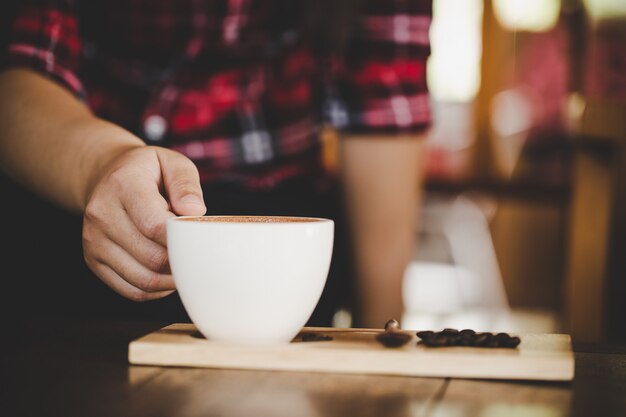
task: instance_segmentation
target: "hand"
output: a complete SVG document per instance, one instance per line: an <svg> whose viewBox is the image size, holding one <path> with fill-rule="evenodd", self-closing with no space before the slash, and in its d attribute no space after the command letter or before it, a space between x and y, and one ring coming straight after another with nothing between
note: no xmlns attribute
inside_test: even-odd
<svg viewBox="0 0 626 417"><path fill-rule="evenodd" d="M169 269L166 245L165 223L168 218L178 215L202 215L206 212L197 169L191 161L177 152L157 147L138 146L130 148L119 155L97 176L85 207L83 227L83 252L86 263L97 276L116 292L134 301L144 301L165 297L176 289Z"/></svg>

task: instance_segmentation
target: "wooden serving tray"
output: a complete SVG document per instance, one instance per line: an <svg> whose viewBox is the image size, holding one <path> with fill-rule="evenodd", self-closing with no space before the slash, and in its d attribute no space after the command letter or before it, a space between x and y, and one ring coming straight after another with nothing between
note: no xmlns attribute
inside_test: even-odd
<svg viewBox="0 0 626 417"><path fill-rule="evenodd" d="M381 329L303 328L302 333L312 333L333 337L330 341L302 341L300 335L289 344L274 346L244 346L217 342L205 339L197 331L193 324L173 324L131 342L129 346L128 359L131 364L145 365L271 370L396 375L408 376L527 380L568 381L574 378L574 359L569 334L526 334L520 335L522 341L517 349L460 347L426 347L417 343L419 339L412 330L414 340L401 348L386 348L376 341L374 337Z"/></svg>

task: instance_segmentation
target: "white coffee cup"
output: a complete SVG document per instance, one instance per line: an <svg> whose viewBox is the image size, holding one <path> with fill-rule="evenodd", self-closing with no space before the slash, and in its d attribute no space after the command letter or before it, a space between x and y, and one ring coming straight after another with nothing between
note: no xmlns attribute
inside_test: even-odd
<svg viewBox="0 0 626 417"><path fill-rule="evenodd" d="M204 336L214 341L250 344L268 344L287 343L293 339L309 319L319 300L327 278L332 254L334 230L334 222L328 219L292 217L246 216L182 216L167 220L167 247L171 271L182 302L192 321Z"/></svg>

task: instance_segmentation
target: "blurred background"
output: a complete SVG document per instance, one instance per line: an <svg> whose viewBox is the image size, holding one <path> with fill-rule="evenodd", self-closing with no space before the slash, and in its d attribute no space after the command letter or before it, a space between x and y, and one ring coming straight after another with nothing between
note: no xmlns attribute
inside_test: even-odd
<svg viewBox="0 0 626 417"><path fill-rule="evenodd" d="M569 332L579 341L626 341L626 220L626 175L622 145L626 139L626 3L622 0L433 0L432 53L428 63L428 80L435 122L429 134L424 200L419 212L418 247L404 277L405 328L467 327L487 331L539 332ZM327 139L329 161L334 161L337 139L331 133Z"/></svg>
<svg viewBox="0 0 626 417"><path fill-rule="evenodd" d="M418 246L404 276L405 328L467 327L488 331L533 332L568 332L580 341L626 341L626 200L626 155L623 144L626 140L626 0L433 0L434 18L431 30L432 53L427 66L435 122L427 140L428 152L424 199L419 211ZM29 305L47 305L46 293L57 287L55 280L87 275L77 239L81 228L81 217L63 213L1 177L3 199L0 227L11 250L4 254L2 278L7 284L1 311L25 315ZM34 268L56 271L48 282L34 286L21 281ZM70 263L48 254L48 249L60 245L76 245L76 258ZM336 136L329 132L325 137L328 165L336 164ZM72 294L56 299L54 307L61 310ZM32 302L9 308L12 301L26 298ZM85 292L101 290L77 282ZM10 253L27 253L19 260ZM112 296L111 302L124 303ZM7 29L2 20L0 31Z"/></svg>

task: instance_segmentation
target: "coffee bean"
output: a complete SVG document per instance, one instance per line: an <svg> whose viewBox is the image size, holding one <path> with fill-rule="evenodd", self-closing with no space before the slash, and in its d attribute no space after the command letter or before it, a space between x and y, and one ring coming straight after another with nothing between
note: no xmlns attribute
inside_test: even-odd
<svg viewBox="0 0 626 417"><path fill-rule="evenodd" d="M492 348L514 348L518 346L521 341L519 337L513 337L508 334L503 332L497 333L483 332L477 333L471 329L464 329L460 331L452 328L446 328L438 332L427 330L420 331L415 334L421 339L421 344L432 347L457 346L483 347Z"/></svg>
<svg viewBox="0 0 626 417"><path fill-rule="evenodd" d="M415 334L422 340L431 338L435 333L434 331L427 330L425 331L420 331Z"/></svg>
<svg viewBox="0 0 626 417"><path fill-rule="evenodd" d="M376 340L378 341L386 347L394 348L403 346L411 340L411 335L397 331L386 331L388 332L383 332L376 335Z"/></svg>
<svg viewBox="0 0 626 417"><path fill-rule="evenodd" d="M400 329L400 326L398 321L396 320L390 320L386 322L384 327L385 331L398 330Z"/></svg>
<svg viewBox="0 0 626 417"><path fill-rule="evenodd" d="M484 347L488 346L489 343L492 338L493 337L491 333L488 333L484 332L482 333L477 333L475 337L472 346Z"/></svg>
<svg viewBox="0 0 626 417"><path fill-rule="evenodd" d="M450 339L447 335L440 333L439 333L428 339L422 342L428 346L438 347L449 346L450 344Z"/></svg>
<svg viewBox="0 0 626 417"><path fill-rule="evenodd" d="M485 346L494 348L496 347L500 347L500 343L493 334L491 334Z"/></svg>
<svg viewBox="0 0 626 417"><path fill-rule="evenodd" d="M474 339L476 335L476 332L470 329L465 329L459 332L459 345L464 346L470 346L474 343Z"/></svg>
<svg viewBox="0 0 626 417"><path fill-rule="evenodd" d="M473 339L463 338L459 338L456 344L459 346L472 346L473 344Z"/></svg>
<svg viewBox="0 0 626 417"><path fill-rule="evenodd" d="M502 333L502 332L495 335L495 339L497 343L498 346L502 347L507 346L508 343L510 339L510 336L506 333Z"/></svg>
<svg viewBox="0 0 626 417"><path fill-rule="evenodd" d="M463 337L474 337L476 334L477 333L473 330L469 329L464 329L460 331L460 335Z"/></svg>
<svg viewBox="0 0 626 417"><path fill-rule="evenodd" d="M514 336L510 338L504 347L511 348L515 348L520 344L521 340L519 337L515 336Z"/></svg>

